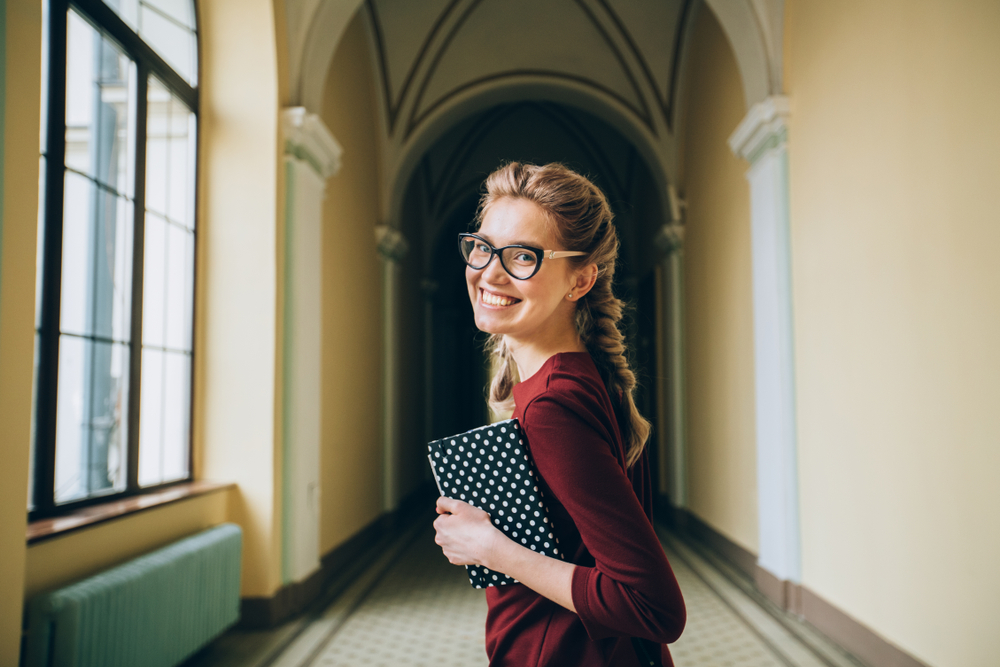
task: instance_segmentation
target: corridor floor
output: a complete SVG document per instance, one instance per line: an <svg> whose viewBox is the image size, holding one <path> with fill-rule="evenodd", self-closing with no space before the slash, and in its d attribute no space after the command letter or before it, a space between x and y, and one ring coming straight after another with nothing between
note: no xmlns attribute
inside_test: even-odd
<svg viewBox="0 0 1000 667"><path fill-rule="evenodd" d="M449 565L435 544L429 522L424 526L414 526L391 543L379 545L363 571L326 607L269 633L230 631L183 667L253 667L402 666L467 667L486 666L483 630L486 607L484 592L470 587L463 568ZM662 530L659 535L684 593L689 619L681 639L670 647L677 667L863 667L862 663L841 651L812 629L762 599L749 583L723 561Z"/></svg>

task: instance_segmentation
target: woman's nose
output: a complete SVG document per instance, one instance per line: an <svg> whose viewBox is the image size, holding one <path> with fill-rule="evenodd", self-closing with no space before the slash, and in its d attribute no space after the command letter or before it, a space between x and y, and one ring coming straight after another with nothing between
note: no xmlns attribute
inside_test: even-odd
<svg viewBox="0 0 1000 667"><path fill-rule="evenodd" d="M495 283L505 282L509 280L509 276L503 267L499 255L495 255L489 263L483 270L483 276L488 282Z"/></svg>

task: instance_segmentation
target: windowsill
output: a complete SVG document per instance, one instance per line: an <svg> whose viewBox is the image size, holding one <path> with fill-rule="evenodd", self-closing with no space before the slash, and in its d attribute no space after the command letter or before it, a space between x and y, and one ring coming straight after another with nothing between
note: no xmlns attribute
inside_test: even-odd
<svg viewBox="0 0 1000 667"><path fill-rule="evenodd" d="M62 516L33 521L27 525L27 544L31 545L84 528L151 509L235 486L233 483L222 483L206 481L194 481L173 486L159 491L86 507Z"/></svg>

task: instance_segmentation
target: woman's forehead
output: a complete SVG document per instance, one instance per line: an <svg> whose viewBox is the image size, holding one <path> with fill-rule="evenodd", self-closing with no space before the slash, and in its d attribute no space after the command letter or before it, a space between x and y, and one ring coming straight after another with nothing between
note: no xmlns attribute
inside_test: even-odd
<svg viewBox="0 0 1000 667"><path fill-rule="evenodd" d="M496 246L518 244L529 245L547 249L552 248L556 240L552 228L552 223L541 207L527 200L505 198L493 202L486 211L478 233Z"/></svg>

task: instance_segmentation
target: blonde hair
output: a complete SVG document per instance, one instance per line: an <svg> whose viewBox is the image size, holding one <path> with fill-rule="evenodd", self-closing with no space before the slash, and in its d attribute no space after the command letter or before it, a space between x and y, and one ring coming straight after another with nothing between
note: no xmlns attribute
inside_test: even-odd
<svg viewBox="0 0 1000 667"><path fill-rule="evenodd" d="M587 255L567 258L578 266L597 264L598 276L592 289L576 302L575 325L581 339L590 353L612 399L620 401L619 424L627 448L626 463L630 468L640 456L651 431L650 423L639 413L634 400L636 378L628 363L624 337L618 328L623 312L623 302L613 295L612 286L619 243L611 209L603 193L591 181L561 164L553 163L542 166L513 162L499 168L487 178L477 217L477 227L493 203L504 198L529 200L545 211L562 249L583 252ZM516 365L502 335L493 333L486 344L494 358L495 372L490 386L489 403L494 412L508 412L513 409L512 388L519 381Z"/></svg>

